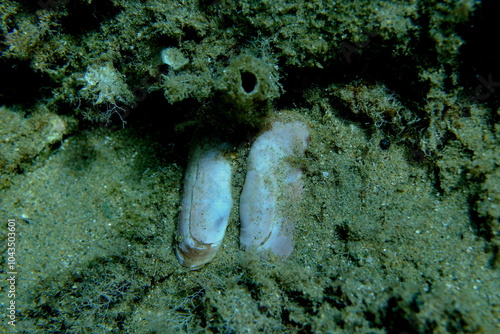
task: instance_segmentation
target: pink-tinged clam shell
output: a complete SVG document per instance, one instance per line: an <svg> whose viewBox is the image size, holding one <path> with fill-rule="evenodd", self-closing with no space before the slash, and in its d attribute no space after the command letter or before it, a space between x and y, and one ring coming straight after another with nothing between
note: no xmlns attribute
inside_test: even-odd
<svg viewBox="0 0 500 334"><path fill-rule="evenodd" d="M176 249L176 254L182 266L195 270L212 261L222 243L228 223L232 203L231 188L231 162L225 158L225 151L228 145L219 142L213 138L209 138L194 143L189 160L185 176L182 202L178 225L178 233L179 243Z"/></svg>
<svg viewBox="0 0 500 334"><path fill-rule="evenodd" d="M254 250L264 258L273 257L284 259L289 257L293 249L294 213L301 195L303 185L302 180L302 172L294 163L294 157L299 157L303 155L310 141L308 126L303 122L291 119L274 120L269 129L261 134L256 140L251 148L248 160L249 166L240 200L240 212L241 228L240 241L243 249Z"/></svg>

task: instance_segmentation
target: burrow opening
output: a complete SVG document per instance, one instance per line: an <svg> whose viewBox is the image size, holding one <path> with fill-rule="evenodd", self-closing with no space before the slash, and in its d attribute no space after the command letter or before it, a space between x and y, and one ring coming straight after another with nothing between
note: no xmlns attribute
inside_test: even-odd
<svg viewBox="0 0 500 334"><path fill-rule="evenodd" d="M248 94L252 93L255 89L257 85L257 78L253 73L246 71L240 71L241 83L243 90Z"/></svg>

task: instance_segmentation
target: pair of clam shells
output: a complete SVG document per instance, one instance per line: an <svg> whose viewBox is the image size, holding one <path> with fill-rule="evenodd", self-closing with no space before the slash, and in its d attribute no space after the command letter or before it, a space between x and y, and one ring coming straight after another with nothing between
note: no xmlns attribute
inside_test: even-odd
<svg viewBox="0 0 500 334"><path fill-rule="evenodd" d="M302 171L296 165L293 158L303 155L308 146L310 139L308 127L304 122L285 118L272 121L268 129L260 134L252 145L248 159L248 170L240 199L239 208L241 227L240 242L243 249L256 252L263 258L288 258L293 250L294 210L302 192ZM194 143L191 152L185 176L181 210L178 223L178 242L176 254L181 264L193 270L198 269L213 260L223 241L233 203L231 192L231 183L232 167L226 153L229 148L228 144L220 142L213 138L205 138Z"/></svg>

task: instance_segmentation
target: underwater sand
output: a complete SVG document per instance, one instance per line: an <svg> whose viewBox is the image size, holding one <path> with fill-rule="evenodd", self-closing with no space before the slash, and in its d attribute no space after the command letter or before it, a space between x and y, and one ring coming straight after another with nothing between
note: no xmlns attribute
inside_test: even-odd
<svg viewBox="0 0 500 334"><path fill-rule="evenodd" d="M427 76L429 89L425 98L408 99L407 87L388 87L371 78L373 67L351 81L345 77L318 80L317 86L299 86L303 76L308 84L322 69L313 57L303 64L283 48L285 63L295 72L283 80L285 92L274 108L301 114L311 128L311 144L301 164L305 183L302 201L298 203L294 250L288 261L265 261L240 249L237 204L233 208L224 242L213 263L195 272L181 267L174 253L176 227L190 138L196 127L188 124L201 106L194 102L173 106L154 93L135 110L124 126L115 114L111 125L86 121L81 113L46 111L44 100L32 101L35 106L25 107L12 103L0 108L0 211L2 219L3 274L7 275L7 220L16 220L16 327L8 324L6 280L2 288L1 332L32 333L464 333L500 333L499 211L500 203L500 131L497 92L487 102L460 98L458 83L450 94L438 69L419 69L417 76ZM233 143L233 202L238 203L246 171L246 159L255 133ZM417 110L428 113L423 136L407 130ZM186 118L159 116L149 109L159 106L171 114L187 108L196 111ZM408 111L408 116L395 116L388 125L382 113L393 107ZM396 34L399 51L412 42ZM232 8L230 3L216 2L202 5ZM407 31L391 26L381 35ZM388 138L391 146L381 147L381 141ZM309 48L305 55L318 54Z"/></svg>

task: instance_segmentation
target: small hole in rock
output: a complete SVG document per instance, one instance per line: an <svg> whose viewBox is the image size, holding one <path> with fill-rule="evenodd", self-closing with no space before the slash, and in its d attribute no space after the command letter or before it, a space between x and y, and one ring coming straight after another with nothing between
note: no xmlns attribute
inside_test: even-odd
<svg viewBox="0 0 500 334"><path fill-rule="evenodd" d="M257 79L255 75L253 73L245 71L240 71L242 87L246 93L251 93L255 88L257 84Z"/></svg>

